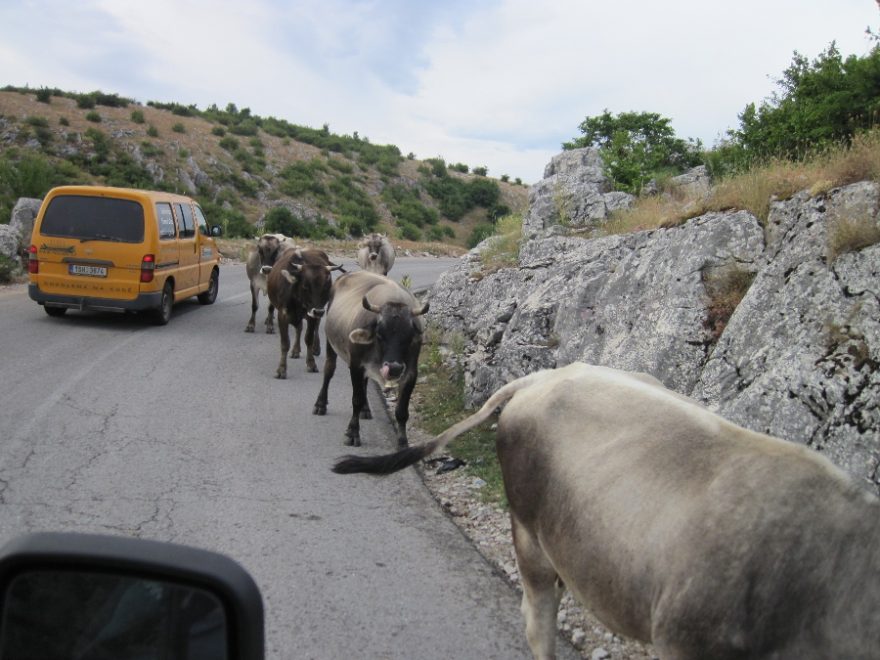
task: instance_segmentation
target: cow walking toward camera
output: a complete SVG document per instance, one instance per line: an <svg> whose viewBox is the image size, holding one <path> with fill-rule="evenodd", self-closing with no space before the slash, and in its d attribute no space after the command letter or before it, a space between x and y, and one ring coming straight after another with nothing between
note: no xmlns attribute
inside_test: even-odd
<svg viewBox="0 0 880 660"><path fill-rule="evenodd" d="M281 357L275 378L284 379L287 375L287 355L289 349L291 358L300 358L302 323L306 321L305 345L306 349L306 369L310 372L318 372L315 360L319 326L329 295L332 283L332 272L342 267L332 263L326 253L318 249L297 248L287 250L277 259L268 276L268 291L270 303L274 305L278 311ZM296 331L293 350L290 346L289 325L293 325Z"/></svg>
<svg viewBox="0 0 880 660"><path fill-rule="evenodd" d="M251 314L249 321L244 331L252 334L255 330L255 316L259 306L259 292L268 297L268 275L279 256L287 249L296 247L293 240L281 234L263 234L256 242L255 248L248 254L246 265L246 272L249 280L252 299ZM267 334L274 334L274 306L270 302L265 324Z"/></svg>
<svg viewBox="0 0 880 660"><path fill-rule="evenodd" d="M335 372L337 354L349 365L352 388L352 415L345 434L347 445L360 446L359 421L361 417L370 418L366 387L368 379L372 379L385 389L397 387L398 393L395 414L399 446L408 444L406 426L409 416L409 403L418 373L418 359L422 343L423 325L421 317L428 309L427 302L423 305L407 290L387 277L364 271L358 271L341 276L334 283L326 317L325 331L327 343L323 383L314 407L314 414L326 415L329 383Z"/></svg>
<svg viewBox="0 0 880 660"><path fill-rule="evenodd" d="M817 453L803 446L740 428L647 376L577 363L556 370L537 372L503 386L478 412L427 443L384 456L343 458L333 467L336 472L390 473L417 462L503 409L499 418L496 444L511 514L514 545L524 590L522 606L529 644L536 659L554 658L557 607L565 586L613 632L651 644L662 659L686 660L880 658L880 501Z"/></svg>
<svg viewBox="0 0 880 660"><path fill-rule="evenodd" d="M395 250L386 236L378 233L373 233L364 237L358 246L357 263L361 269L382 275L386 275L391 269L395 260Z"/></svg>

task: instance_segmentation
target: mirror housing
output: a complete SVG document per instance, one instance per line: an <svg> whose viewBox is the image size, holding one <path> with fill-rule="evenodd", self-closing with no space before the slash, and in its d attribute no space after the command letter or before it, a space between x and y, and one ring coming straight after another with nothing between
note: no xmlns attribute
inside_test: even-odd
<svg viewBox="0 0 880 660"><path fill-rule="evenodd" d="M218 237L222 236L222 226L220 225L212 225L210 229L210 233L212 237Z"/></svg>
<svg viewBox="0 0 880 660"><path fill-rule="evenodd" d="M135 657L146 648L154 649L164 657L183 660L199 650L210 649L210 657L241 660L264 659L264 619L262 598L256 583L243 567L225 555L181 545L126 537L70 533L36 533L16 538L0 550L0 655L11 658L44 656L45 648L32 646L51 639L55 646L69 641L95 658L110 648L108 657ZM72 648L57 657L76 657Z"/></svg>

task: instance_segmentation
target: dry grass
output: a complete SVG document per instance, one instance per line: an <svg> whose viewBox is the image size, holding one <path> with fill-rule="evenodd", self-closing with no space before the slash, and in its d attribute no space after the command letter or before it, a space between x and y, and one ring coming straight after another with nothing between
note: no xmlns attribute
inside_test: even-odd
<svg viewBox="0 0 880 660"><path fill-rule="evenodd" d="M484 275L501 269L517 265L522 237L522 225L523 217L519 214L512 214L498 219L496 227L496 233L488 246L482 251L481 256Z"/></svg>
<svg viewBox="0 0 880 660"><path fill-rule="evenodd" d="M708 330L713 341L717 341L723 332L729 320L740 303L747 293L755 276L753 273L736 266L731 266L717 270L704 272L703 277L704 285L708 299L705 325Z"/></svg>
<svg viewBox="0 0 880 660"><path fill-rule="evenodd" d="M843 216L834 220L829 224L828 233L827 258L829 263L834 261L841 255L848 252L854 252L875 244L880 243L880 227L875 219L866 214L857 216Z"/></svg>
<svg viewBox="0 0 880 660"><path fill-rule="evenodd" d="M641 198L631 209L615 212L603 226L601 231L606 234L624 233L675 226L709 211L740 209L751 211L763 224L767 220L773 199L786 199L805 189L813 196L826 193L834 188L865 180L880 181L880 128L857 135L849 147L828 148L801 162L775 160L740 174L725 178L714 184L707 198L665 193L658 196Z"/></svg>

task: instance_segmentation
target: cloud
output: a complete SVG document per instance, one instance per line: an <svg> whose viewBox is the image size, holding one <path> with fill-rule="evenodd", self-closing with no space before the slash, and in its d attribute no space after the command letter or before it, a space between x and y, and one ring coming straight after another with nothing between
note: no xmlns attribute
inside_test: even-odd
<svg viewBox="0 0 880 660"><path fill-rule="evenodd" d="M580 121L603 111L651 111L670 118L678 136L700 138L708 145L738 123L737 114L750 102L759 102L774 90L773 79L787 67L795 49L813 59L834 39L844 53L866 53L865 27L880 24L874 0L744 0L734 3L711 0L670 0L666 3L559 0L547 4L524 0L413 2L407 0L158 0L144 4L129 0L82 0L74 4L52 0L0 4L0 55L6 83L54 86L73 91L101 89L137 99L249 107L255 113L317 128L327 122L335 133L358 133L376 142L393 144L420 157L442 156L449 161L488 166L490 172L535 181L563 142L577 136Z"/></svg>

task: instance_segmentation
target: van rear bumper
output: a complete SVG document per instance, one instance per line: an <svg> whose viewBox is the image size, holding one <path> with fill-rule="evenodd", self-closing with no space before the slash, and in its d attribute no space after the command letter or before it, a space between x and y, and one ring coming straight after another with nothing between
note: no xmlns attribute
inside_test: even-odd
<svg viewBox="0 0 880 660"><path fill-rule="evenodd" d="M28 293L30 298L39 304L72 309L110 311L140 311L160 308L162 292L141 293L134 300L124 300L77 296L70 296L55 294L48 294L41 291L37 284L32 283L28 284Z"/></svg>

